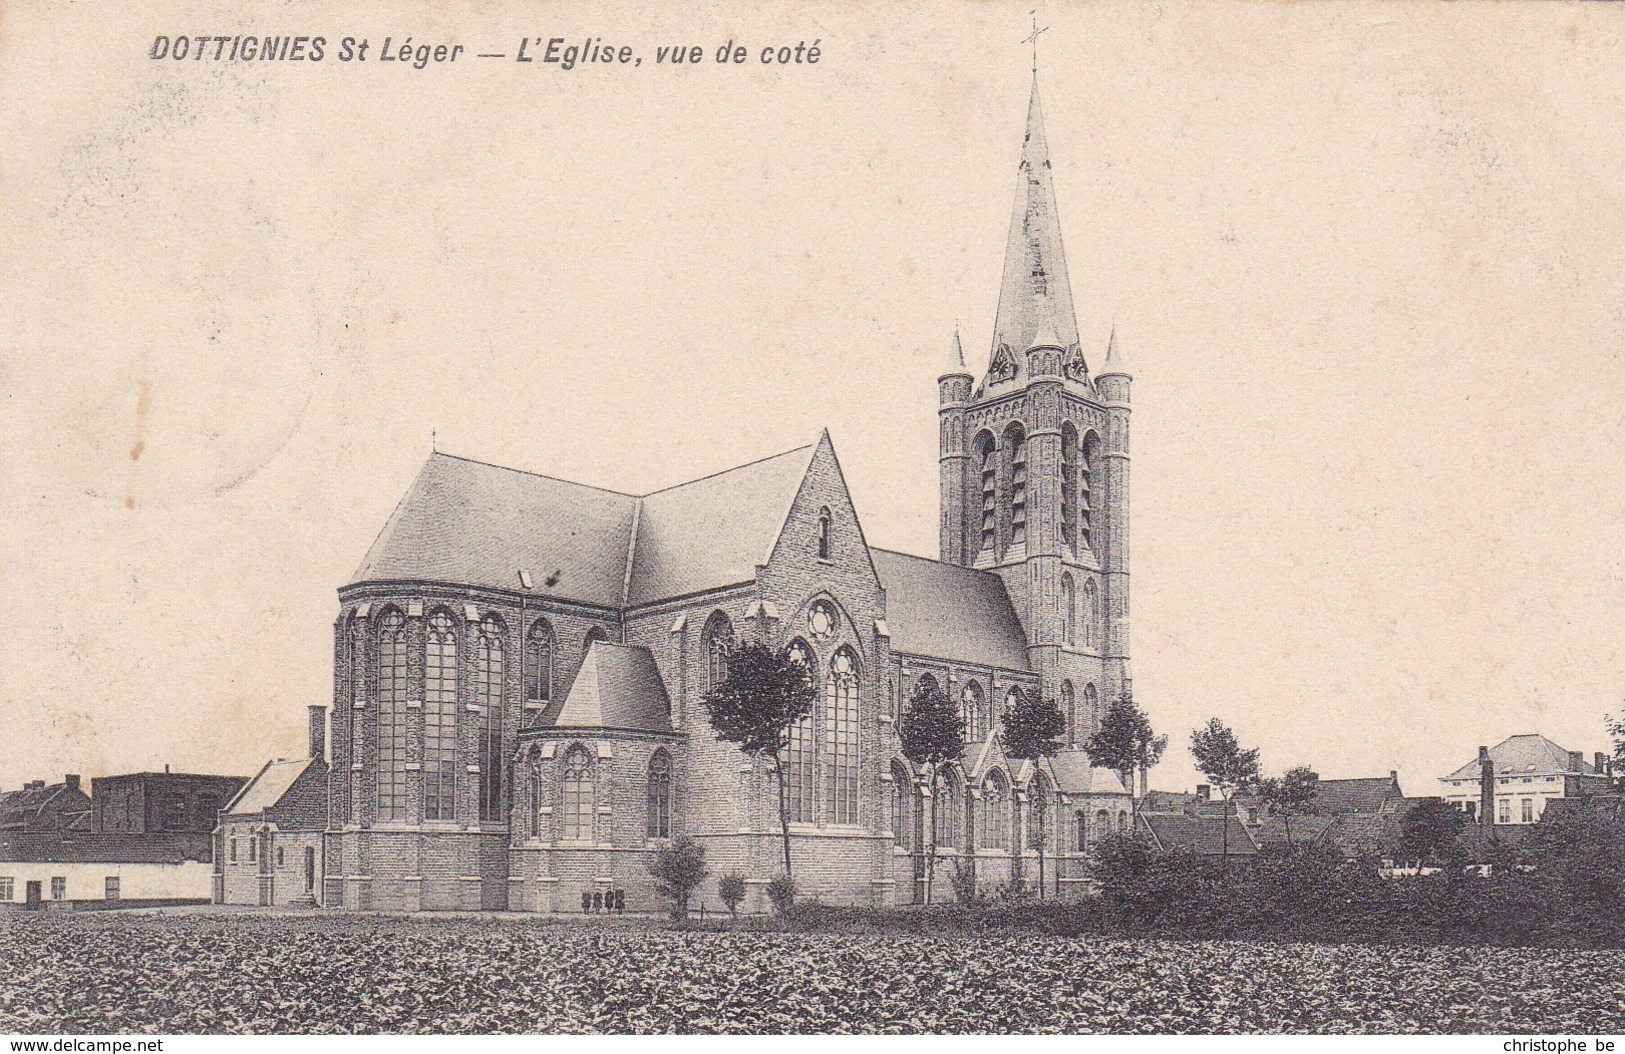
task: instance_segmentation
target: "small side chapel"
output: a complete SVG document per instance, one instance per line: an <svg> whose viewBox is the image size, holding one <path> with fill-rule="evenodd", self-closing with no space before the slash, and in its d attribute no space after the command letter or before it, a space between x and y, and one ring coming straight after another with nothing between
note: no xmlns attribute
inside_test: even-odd
<svg viewBox="0 0 1625 1054"><path fill-rule="evenodd" d="M704 845L712 877L700 896L716 906L715 877L737 871L748 883L746 910L765 910L765 884L782 869L775 777L709 729L701 700L741 638L794 649L820 686L817 711L794 730L787 768L795 878L803 894L838 903L905 905L925 896L925 849L938 846L936 898L947 898L955 864L972 864L982 885L1043 881L1047 896L1082 888L1091 843L1128 825L1131 790L1079 748L1129 679L1128 524L1130 381L1111 339L1094 369L1078 335L1035 76L987 370L970 373L956 333L939 383L941 538L936 560L870 546L827 431L805 446L656 492L636 496L438 453L428 459L350 581L338 590L324 822L296 823L278 799L293 786L255 789L264 816L285 815L283 836L321 847L308 879L229 873L255 862L217 858L219 898L349 909L568 912L617 893L630 911L658 907L647 861L669 838L686 833ZM901 753L895 731L900 703L921 680L939 684L962 706L964 751L934 794ZM996 737L1003 706L1018 685L1057 700L1067 718L1067 749L1035 764L1004 758Z"/></svg>

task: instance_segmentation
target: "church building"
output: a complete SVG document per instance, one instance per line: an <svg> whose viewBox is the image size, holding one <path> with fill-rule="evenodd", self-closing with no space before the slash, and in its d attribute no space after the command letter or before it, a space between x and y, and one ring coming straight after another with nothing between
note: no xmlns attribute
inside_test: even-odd
<svg viewBox="0 0 1625 1054"><path fill-rule="evenodd" d="M811 672L819 691L814 713L793 729L786 767L794 876L802 896L838 903L902 905L925 897L925 853L936 847L934 899L951 898L948 875L970 866L988 891L1018 880L1054 895L1080 887L1091 842L1128 824L1129 789L1078 748L1128 682L1128 495L1130 383L1109 340L1094 371L1077 332L1035 79L987 369L979 378L967 369L956 333L939 383L941 548L936 560L870 546L827 431L805 446L649 494L633 495L437 453L430 457L339 597L321 861L301 860L289 885L332 909L573 912L619 894L630 911L659 906L647 865L656 849L685 833L703 845L711 877L699 896L715 907L717 876L744 875L748 910L766 909L765 885L783 869L774 769L713 734L701 700L725 673L731 647L746 639L789 649ZM935 785L902 756L896 731L900 707L928 679L962 706L963 755ZM1005 758L996 739L1002 711L1017 687L1054 699L1067 719L1066 750L1034 764ZM264 890L264 884L224 876L217 889ZM241 817L247 845L258 812Z"/></svg>

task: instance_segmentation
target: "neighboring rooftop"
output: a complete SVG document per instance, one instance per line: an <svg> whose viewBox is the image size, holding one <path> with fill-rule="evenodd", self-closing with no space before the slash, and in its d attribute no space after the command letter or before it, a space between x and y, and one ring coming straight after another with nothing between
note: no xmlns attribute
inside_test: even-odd
<svg viewBox="0 0 1625 1054"><path fill-rule="evenodd" d="M1513 736L1489 749L1489 755L1496 775L1519 774L1556 774L1565 773L1596 774L1594 767L1586 762L1582 754L1572 753L1540 734L1533 733ZM1480 776L1480 762L1475 758L1444 778L1448 780L1475 779Z"/></svg>

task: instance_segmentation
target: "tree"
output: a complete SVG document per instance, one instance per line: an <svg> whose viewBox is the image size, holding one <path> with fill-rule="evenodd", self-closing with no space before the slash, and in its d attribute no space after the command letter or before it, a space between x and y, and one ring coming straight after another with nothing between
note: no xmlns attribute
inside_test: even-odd
<svg viewBox="0 0 1625 1054"><path fill-rule="evenodd" d="M1282 818L1288 848L1292 845L1291 818L1295 815L1303 815L1311 812L1318 788L1319 775L1307 766L1301 765L1288 770L1280 777L1269 777L1259 782L1260 799L1269 809L1272 815L1279 814Z"/></svg>
<svg viewBox="0 0 1625 1054"><path fill-rule="evenodd" d="M746 886L744 877L737 873L731 873L719 879L718 888L718 895L728 910L732 918L737 919L737 909L746 897Z"/></svg>
<svg viewBox="0 0 1625 1054"><path fill-rule="evenodd" d="M656 881L657 891L673 901L675 917L687 919L689 896L707 875L704 849L686 835L680 835L668 845L658 850L649 863L649 869Z"/></svg>
<svg viewBox="0 0 1625 1054"><path fill-rule="evenodd" d="M1613 743L1612 771L1614 775L1616 791L1625 793L1625 709L1618 715L1609 715L1604 718L1605 725Z"/></svg>
<svg viewBox="0 0 1625 1054"><path fill-rule="evenodd" d="M1084 745L1092 763L1116 771L1122 775L1137 809L1139 798L1136 794L1135 777L1144 783L1144 774L1159 762L1167 745L1168 737L1155 735L1148 718L1133 701L1130 689L1125 685L1119 697L1109 705L1099 728Z"/></svg>
<svg viewBox="0 0 1625 1054"><path fill-rule="evenodd" d="M1457 840L1466 823L1464 812L1439 798L1427 798L1412 806L1402 819L1400 845L1405 860L1415 860L1419 867L1427 861L1452 862L1461 855Z"/></svg>
<svg viewBox="0 0 1625 1054"><path fill-rule="evenodd" d="M933 805L933 823L924 827L932 840L927 856L925 902L931 902L935 858L937 854L935 812L938 805L938 782L943 767L959 759L963 749L960 712L935 681L922 679L914 688L897 728L903 755L918 768L929 771Z"/></svg>
<svg viewBox="0 0 1625 1054"><path fill-rule="evenodd" d="M1018 686L1013 691L1010 703L1001 718L1000 744L1006 756L1034 763L1040 758L1054 756L1059 750L1066 725L1064 716L1052 699L1046 699L1037 691L1027 691ZM1042 897L1045 883L1044 824L1046 818L1038 816L1035 808L1036 846L1039 852L1038 891Z"/></svg>
<svg viewBox="0 0 1625 1054"><path fill-rule="evenodd" d="M1221 870L1227 867L1229 820L1233 795L1257 782L1259 772L1259 748L1242 749L1233 731L1215 716L1203 727L1192 732L1191 751L1199 769L1220 793L1224 804L1221 827Z"/></svg>
<svg viewBox="0 0 1625 1054"><path fill-rule="evenodd" d="M792 727L811 713L817 694L808 669L787 649L776 650L754 641L736 647L728 654L725 678L705 695L704 703L713 728L722 739L734 743L750 756L770 759L777 779L785 874L792 874L786 776L783 761Z"/></svg>

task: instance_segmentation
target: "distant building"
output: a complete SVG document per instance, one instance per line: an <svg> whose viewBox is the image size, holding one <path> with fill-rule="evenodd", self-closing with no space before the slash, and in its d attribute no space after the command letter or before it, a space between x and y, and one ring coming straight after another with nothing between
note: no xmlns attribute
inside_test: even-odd
<svg viewBox="0 0 1625 1054"><path fill-rule="evenodd" d="M267 906L320 904L324 865L322 847L327 815L326 707L314 706L310 708L309 757L295 760L278 760L267 763L222 811L215 836L213 898L216 903Z"/></svg>
<svg viewBox="0 0 1625 1054"><path fill-rule="evenodd" d="M168 772L167 768L163 773L146 772L95 778L91 782L97 829L104 833L188 832L207 835L215 829L218 812L247 784L247 777Z"/></svg>
<svg viewBox="0 0 1625 1054"><path fill-rule="evenodd" d="M97 907L208 902L212 893L211 838L219 808L247 782L246 777L164 773L118 775L91 780L92 795L83 794L79 775L67 775L61 784L29 783L22 790L0 795L0 907L75 910Z"/></svg>
<svg viewBox="0 0 1625 1054"><path fill-rule="evenodd" d="M1598 753L1589 764L1581 752L1567 750L1539 734L1516 735L1491 748L1480 747L1480 757L1440 779L1443 799L1464 811L1470 823L1485 824L1484 809L1493 802L1493 816L1488 819L1491 826L1518 826L1537 823L1552 800L1579 798L1608 792L1611 785L1611 764L1605 755Z"/></svg>
<svg viewBox="0 0 1625 1054"><path fill-rule="evenodd" d="M1137 821L1138 828L1156 850L1163 852L1181 852L1214 857L1220 856L1246 858L1258 854L1258 846L1248 828L1234 816L1200 812L1194 815L1173 813L1140 814Z"/></svg>
<svg viewBox="0 0 1625 1054"><path fill-rule="evenodd" d="M42 780L29 782L20 790L0 793L0 832L23 832L38 833L69 830L94 830L93 801L82 792L80 775L67 774L62 783L49 785Z"/></svg>

